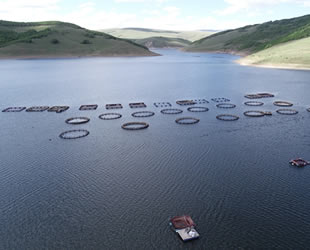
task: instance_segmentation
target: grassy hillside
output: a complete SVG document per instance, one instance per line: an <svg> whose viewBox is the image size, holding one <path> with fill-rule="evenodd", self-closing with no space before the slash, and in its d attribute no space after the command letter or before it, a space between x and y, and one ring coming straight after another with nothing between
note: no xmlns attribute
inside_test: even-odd
<svg viewBox="0 0 310 250"><path fill-rule="evenodd" d="M152 38L138 39L132 40L136 43L140 44L149 48L168 48L166 47L175 48L182 48L187 46L191 44L191 42L187 40L179 38L175 38L157 37L150 37Z"/></svg>
<svg viewBox="0 0 310 250"><path fill-rule="evenodd" d="M149 51L146 47L139 45L127 40L120 39L104 33L85 29L73 24L60 22L44 22L26 23L16 22L0 21L0 57L4 58L7 57L65 57L96 56L147 56L156 54Z"/></svg>
<svg viewBox="0 0 310 250"><path fill-rule="evenodd" d="M239 60L240 64L263 66L267 66L289 68L310 68L310 37L298 40L292 41L278 45L272 47L253 54Z"/></svg>
<svg viewBox="0 0 310 250"><path fill-rule="evenodd" d="M310 15L306 15L298 18L287 19L271 22L243 27L238 29L221 32L215 34L197 41L187 48L188 51L210 51L233 52L241 54L251 54L271 47L281 43L304 38L310 36Z"/></svg>
<svg viewBox="0 0 310 250"><path fill-rule="evenodd" d="M143 39L153 37L179 38L182 39L187 40L192 42L210 35L214 33L215 32L209 31L177 31L157 30L153 29L133 28L125 28L121 29L110 29L100 30L108 34L112 35L116 37L130 39L134 40L135 39Z"/></svg>

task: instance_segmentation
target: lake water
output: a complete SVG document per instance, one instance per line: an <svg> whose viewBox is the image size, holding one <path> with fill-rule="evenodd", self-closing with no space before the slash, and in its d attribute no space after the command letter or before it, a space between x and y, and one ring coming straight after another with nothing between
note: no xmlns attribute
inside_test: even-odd
<svg viewBox="0 0 310 250"><path fill-rule="evenodd" d="M0 60L0 110L10 106L70 105L70 110L60 114L45 112L0 113L0 191L0 249L208 249L253 249L257 248L304 249L310 247L310 167L298 168L289 166L288 161L293 158L300 157L310 160L310 112L305 111L310 105L310 72L246 67L234 63L236 57L227 55L186 53L170 50L157 50L164 56L147 58L102 58L47 60ZM201 238L184 244L168 225L169 217L185 214L192 215ZM183 107L177 106L175 100L205 98L211 103L204 105L211 110L204 113L190 113ZM243 95L258 92L269 92L275 94L275 98L261 99L266 104L261 107L248 107L243 104L246 100ZM108 112L104 107L108 103L121 103L125 108L116 111L124 115L121 119L109 121L97 119L100 114ZM280 115L275 112L277 107L272 104L275 100L291 101L300 114L291 116ZM86 129L91 132L87 137L75 140L63 140L58 137L61 132L76 128ZM170 101L173 106L185 110L181 115L164 115L152 103ZM128 131L120 129L122 124L130 121L147 121L150 125L148 129L139 131ZM228 97L237 108L228 110L217 108L211 98ZM243 116L244 111L254 109L274 112L272 117L250 118ZM91 119L89 123L80 126L66 124L65 119L76 116L86 116ZM191 116L201 119L198 124L183 126L175 123L175 118ZM215 116L222 113L239 114L240 120L233 122L218 121ZM147 118L132 118L131 113L139 110L155 111L155 116ZM147 108L134 110L129 108L128 103L141 101L147 103ZM78 111L81 104L99 104L96 111Z"/></svg>

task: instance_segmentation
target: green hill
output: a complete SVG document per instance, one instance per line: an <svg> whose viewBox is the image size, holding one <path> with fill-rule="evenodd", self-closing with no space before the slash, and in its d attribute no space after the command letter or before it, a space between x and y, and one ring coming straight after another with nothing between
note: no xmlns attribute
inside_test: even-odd
<svg viewBox="0 0 310 250"><path fill-rule="evenodd" d="M136 43L140 44L149 48L182 48L187 46L191 44L191 42L187 40L179 38L175 38L159 37L149 37L151 38L137 39L132 40Z"/></svg>
<svg viewBox="0 0 310 250"><path fill-rule="evenodd" d="M263 66L277 67L284 68L297 68L306 69L310 68L310 37L306 38L277 45L272 47L253 54L239 60L238 62L242 64L248 65Z"/></svg>
<svg viewBox="0 0 310 250"><path fill-rule="evenodd" d="M110 35L100 32L88 30L73 24L53 21L45 22L29 22L31 23L16 22L0 21L0 58L7 58L14 57L18 58L57 57L71 57L94 56L147 56L156 55L143 46L127 40L116 38Z"/></svg>
<svg viewBox="0 0 310 250"><path fill-rule="evenodd" d="M116 37L130 39L132 40L137 39L143 39L153 37L177 38L187 40L192 42L210 35L214 33L213 31L177 31L159 30L153 29L133 28L125 28L121 29L108 29L100 30L108 34L112 35Z"/></svg>
<svg viewBox="0 0 310 250"><path fill-rule="evenodd" d="M229 30L222 32L220 32L192 43L186 50L191 51L212 52L212 51L242 54L249 54L257 52L288 41L296 40L310 36L310 15L300 17L270 22L268 22L261 24L247 26L233 30Z"/></svg>

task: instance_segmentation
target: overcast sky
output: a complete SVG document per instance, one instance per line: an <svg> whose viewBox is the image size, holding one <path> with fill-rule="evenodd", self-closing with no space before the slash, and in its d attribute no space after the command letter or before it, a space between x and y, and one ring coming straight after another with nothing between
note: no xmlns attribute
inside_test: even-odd
<svg viewBox="0 0 310 250"><path fill-rule="evenodd" d="M187 30L210 29L222 30L232 28L240 27L249 24L261 23L267 21L293 17L310 14L310 0L100 0L86 1L80 0L0 0L0 19L14 21L36 21L57 20L75 23L89 29L120 28L125 27L135 27L152 28L174 30Z"/></svg>

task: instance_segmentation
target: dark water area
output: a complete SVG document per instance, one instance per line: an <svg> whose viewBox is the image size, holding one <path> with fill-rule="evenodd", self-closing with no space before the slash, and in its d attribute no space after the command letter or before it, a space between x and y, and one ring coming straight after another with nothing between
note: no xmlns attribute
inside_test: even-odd
<svg viewBox="0 0 310 250"><path fill-rule="evenodd" d="M102 58L47 60L0 60L0 110L12 106L70 105L70 110L60 114L45 112L0 113L0 249L263 249L305 249L310 247L310 167L300 168L292 167L287 163L291 158L302 157L310 161L310 113L305 110L310 107L310 72L246 67L234 63L236 57L227 55L184 53L173 50L158 50L164 56L148 58ZM170 217L185 214L191 215L201 236L198 240L184 244L167 224ZM175 100L204 98L211 102L202 106L210 108L208 112L192 113L176 104ZM275 98L261 99L265 104L261 107L248 107L243 104L246 100L243 95L258 92L269 92L275 94ZM116 111L123 115L121 119L108 121L98 119L99 114L110 112L105 109L106 103L122 103L124 108ZM277 107L272 104L276 99L294 103L293 108L300 112L296 115L288 116L276 114ZM61 132L76 128L89 130L89 136L75 140L63 140L58 137ZM184 112L178 115L164 115L152 103L165 101L172 103L174 108L181 108ZM121 124L131 121L144 121L150 124L149 129L138 131L121 130ZM238 106L234 109L219 109L210 98L225 97ZM271 117L250 118L243 115L245 110L261 110L274 112ZM191 116L201 119L196 125L177 125L174 119L185 116ZM75 116L88 116L91 122L81 125L70 125L65 123L66 119ZM223 113L240 115L240 120L233 122L218 121L215 116ZM144 118L131 118L131 113L142 110L155 111L155 116ZM99 104L96 111L78 111L81 104ZM127 105L131 102L145 102L148 108L132 110Z"/></svg>

